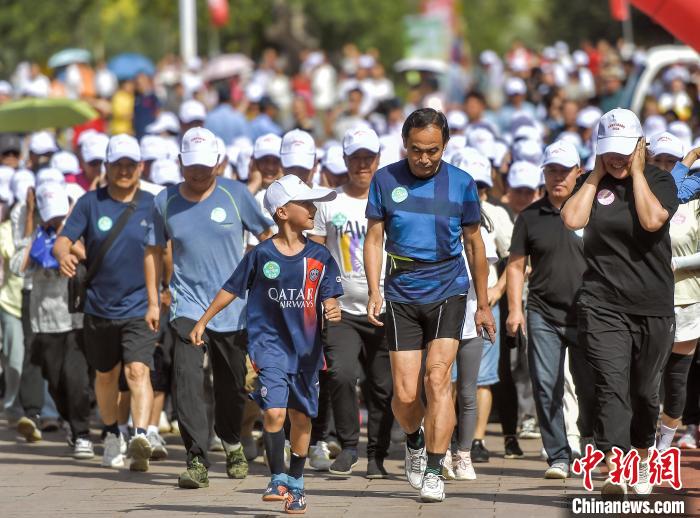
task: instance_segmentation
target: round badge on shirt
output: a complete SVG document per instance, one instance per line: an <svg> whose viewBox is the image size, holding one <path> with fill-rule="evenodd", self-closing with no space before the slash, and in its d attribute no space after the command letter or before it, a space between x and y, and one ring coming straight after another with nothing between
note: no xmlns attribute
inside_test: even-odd
<svg viewBox="0 0 700 518"><path fill-rule="evenodd" d="M333 216L332 221L333 225L338 227L342 227L347 221L348 218L342 213L338 213Z"/></svg>
<svg viewBox="0 0 700 518"><path fill-rule="evenodd" d="M393 189L391 194L392 200L396 203L400 203L406 200L408 196L408 190L404 187L400 186Z"/></svg>
<svg viewBox="0 0 700 518"><path fill-rule="evenodd" d="M108 231L112 228L113 224L113 222L111 218L107 216L102 216L104 217L99 218L97 225L98 225L98 229L103 232L107 232Z"/></svg>
<svg viewBox="0 0 700 518"><path fill-rule="evenodd" d="M316 267L309 272L309 279L312 283L313 282L317 281L320 276L320 272Z"/></svg>
<svg viewBox="0 0 700 518"><path fill-rule="evenodd" d="M601 189L597 194L597 199L600 204L606 206L611 204L615 201L615 196L613 192L607 189Z"/></svg>
<svg viewBox="0 0 700 518"><path fill-rule="evenodd" d="M269 261L264 264L263 269L263 274L269 279L275 279L279 276L280 272L280 268L279 264L274 261Z"/></svg>
<svg viewBox="0 0 700 518"><path fill-rule="evenodd" d="M216 207L211 211L210 218L213 221L217 223L221 223L225 220L227 215L225 209L224 209L220 207Z"/></svg>

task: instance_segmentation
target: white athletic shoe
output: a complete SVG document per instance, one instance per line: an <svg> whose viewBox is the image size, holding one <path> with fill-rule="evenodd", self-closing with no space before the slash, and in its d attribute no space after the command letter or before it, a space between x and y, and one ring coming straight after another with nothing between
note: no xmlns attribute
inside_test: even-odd
<svg viewBox="0 0 700 518"><path fill-rule="evenodd" d="M309 460L309 464L314 470L321 471L328 471L331 465L330 452L328 445L325 441L318 441L316 444L311 446L308 453Z"/></svg>
<svg viewBox="0 0 700 518"><path fill-rule="evenodd" d="M533 417L529 417L523 421L521 426L521 430L519 434L519 439L537 439L541 438L541 434L537 425L537 420Z"/></svg>
<svg viewBox="0 0 700 518"><path fill-rule="evenodd" d="M632 492L638 495L650 495L653 489L653 486L650 482L650 477L649 464L648 459L639 462L638 479L638 484L630 485Z"/></svg>
<svg viewBox="0 0 700 518"><path fill-rule="evenodd" d="M128 448L128 455L131 460L129 469L132 471L137 471L144 472L148 470L149 466L149 460L153 451L150 443L145 434L138 434L131 439Z"/></svg>
<svg viewBox="0 0 700 518"><path fill-rule="evenodd" d="M214 435L212 435L209 441L208 450L211 452L221 452L225 451L224 448L223 444L221 440L218 436Z"/></svg>
<svg viewBox="0 0 700 518"><path fill-rule="evenodd" d="M78 460L92 459L94 456L94 451L93 444L91 440L85 437L77 437L74 442L73 457Z"/></svg>
<svg viewBox="0 0 700 518"><path fill-rule="evenodd" d="M545 472L544 479L564 479L568 478L569 472L569 467L566 463L562 462L554 462Z"/></svg>
<svg viewBox="0 0 700 518"><path fill-rule="evenodd" d="M158 426L159 430L159 434L162 434L171 432L172 428L171 424L168 419L165 411L161 411Z"/></svg>
<svg viewBox="0 0 700 518"><path fill-rule="evenodd" d="M405 475L411 486L415 489L421 489L425 472L427 465L427 455L425 446L422 448L414 450L410 448L406 442L405 449Z"/></svg>
<svg viewBox="0 0 700 518"><path fill-rule="evenodd" d="M124 456L121 452L121 444L122 438L117 436L112 433L107 433L103 443L103 449L102 467L119 468L124 466Z"/></svg>
<svg viewBox="0 0 700 518"><path fill-rule="evenodd" d="M441 502L445 499L444 484L443 480L439 476L432 473L426 473L423 482L420 492L420 497L423 502Z"/></svg>
<svg viewBox="0 0 700 518"><path fill-rule="evenodd" d="M476 476L471 457L470 451L462 451L458 450L453 456L453 461L455 477L456 480L476 480Z"/></svg>
<svg viewBox="0 0 700 518"><path fill-rule="evenodd" d="M452 455L450 450L448 449L442 463L442 475L445 480L454 480L456 479L452 461Z"/></svg>
<svg viewBox="0 0 700 518"><path fill-rule="evenodd" d="M601 490L601 494L606 495L614 495L623 496L627 494L627 485L624 483L618 484L614 483L610 477L608 477L603 484Z"/></svg>
<svg viewBox="0 0 700 518"><path fill-rule="evenodd" d="M160 434L156 432L153 432L146 435L152 449L151 460L161 460L167 458L168 452L166 446L166 442Z"/></svg>

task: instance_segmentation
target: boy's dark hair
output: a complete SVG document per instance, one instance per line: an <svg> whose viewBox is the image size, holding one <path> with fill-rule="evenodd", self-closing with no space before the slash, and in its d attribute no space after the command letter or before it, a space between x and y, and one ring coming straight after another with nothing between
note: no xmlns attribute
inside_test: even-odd
<svg viewBox="0 0 700 518"><path fill-rule="evenodd" d="M476 90L470 90L472 91L468 91L465 97L465 102L471 98L474 98L478 100L483 104L486 104L486 100L483 94L480 92Z"/></svg>
<svg viewBox="0 0 700 518"><path fill-rule="evenodd" d="M442 144L445 145L449 139L449 128L446 117L443 113L432 108L421 108L411 113L405 121L402 128L402 136L404 140L407 139L411 129L418 128L418 129L433 125L437 127L441 130L442 138Z"/></svg>

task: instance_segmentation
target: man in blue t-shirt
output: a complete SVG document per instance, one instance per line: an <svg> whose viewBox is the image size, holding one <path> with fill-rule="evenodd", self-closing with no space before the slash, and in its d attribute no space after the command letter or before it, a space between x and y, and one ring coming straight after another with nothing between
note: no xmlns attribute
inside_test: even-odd
<svg viewBox="0 0 700 518"><path fill-rule="evenodd" d="M475 319L477 333L486 332L492 342L495 338L495 323L488 303L487 292L488 265L480 232L480 205L475 183L470 175L442 161L442 153L450 135L445 115L429 107L413 112L405 121L402 132L407 158L378 171L371 182L366 212L368 226L364 248L364 260L369 292L368 320L379 327L384 325L378 318L383 302L380 286L384 233L386 237L387 267L383 290L387 301L386 324L394 384L393 408L396 419L406 433L405 473L410 484L421 491L421 500L428 502L440 502L445 498L441 468L455 424L454 406L451 395L451 367L455 359L465 313L469 282L462 254L464 240L478 304ZM426 347L425 386L427 406L423 407L420 391L422 354ZM424 418L425 433L421 425Z"/></svg>
<svg viewBox="0 0 700 518"><path fill-rule="evenodd" d="M243 258L244 230L262 239L269 238L272 221L266 218L244 184L216 176L215 167L220 159L215 135L205 128L192 128L183 135L180 157L185 181L161 192L155 199L152 228L149 234L144 266L148 293L148 308L146 320L154 331L159 328L160 311L158 297L161 276L159 266L168 241L172 244L173 272L170 284L171 299L170 325L174 343L174 366L177 410L181 434L187 451L187 470L179 476L179 487L192 488L207 487L209 462L207 456L210 425L205 406L204 348L193 347L188 338L190 332L220 288ZM227 475L231 478L245 478L249 469L240 442L241 424L246 398L245 389L247 335L243 301L236 301L209 323L208 329L208 351L213 373L215 419L214 428L226 451Z"/></svg>
<svg viewBox="0 0 700 518"><path fill-rule="evenodd" d="M132 212L100 263L97 272L87 288L84 312L84 341L88 363L96 370L95 390L100 413L106 432L102 465L108 467L124 466L124 443L118 427L118 380L123 365L131 397L131 411L136 432L129 445L130 470L146 472L152 449L146 433L153 402L153 394L150 378L157 335L146 327L143 317L147 303L143 269L144 243L152 216L153 196L138 189L143 164L138 143L133 137L122 134L110 138L106 153L107 186L87 193L78 200L54 246L54 254L64 275L74 277L79 260L77 251L71 247L80 239L84 240L88 269L126 209Z"/></svg>

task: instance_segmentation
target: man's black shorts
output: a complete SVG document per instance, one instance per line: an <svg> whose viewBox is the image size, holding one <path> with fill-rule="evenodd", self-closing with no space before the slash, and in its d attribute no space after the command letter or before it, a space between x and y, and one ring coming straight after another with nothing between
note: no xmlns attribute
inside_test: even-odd
<svg viewBox="0 0 700 518"><path fill-rule="evenodd" d="M427 347L428 343L438 338L448 338L460 340L465 316L467 296L463 294L453 296L443 300L426 304L412 304L387 301L386 323L388 344L391 351L421 350Z"/></svg>
<svg viewBox="0 0 700 518"><path fill-rule="evenodd" d="M136 318L120 320L105 319L91 315L85 313L84 322L84 337L86 357L90 366L101 372L108 372L121 362L125 364L136 362L144 363L152 370L154 366L153 357L157 334L151 331L143 318Z"/></svg>

